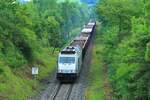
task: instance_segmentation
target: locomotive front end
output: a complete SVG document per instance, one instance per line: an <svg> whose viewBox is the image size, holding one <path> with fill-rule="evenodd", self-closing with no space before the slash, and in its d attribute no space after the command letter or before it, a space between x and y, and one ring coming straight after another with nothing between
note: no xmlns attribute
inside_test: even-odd
<svg viewBox="0 0 150 100"><path fill-rule="evenodd" d="M79 56L78 52L75 47L68 47L66 48L62 51L61 52L59 55L58 59L57 70L57 79L61 81L61 82L65 82L77 80L75 79L77 78L80 64L79 60L80 56Z"/></svg>

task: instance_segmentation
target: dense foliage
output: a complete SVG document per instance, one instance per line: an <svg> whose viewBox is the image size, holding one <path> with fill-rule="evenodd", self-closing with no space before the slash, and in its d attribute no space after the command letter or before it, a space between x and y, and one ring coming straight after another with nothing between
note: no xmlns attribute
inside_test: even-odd
<svg viewBox="0 0 150 100"><path fill-rule="evenodd" d="M71 2L67 1L66 2L58 3L56 1L52 0L38 0L40 1L35 0L34 1L26 4L20 4L18 3L14 0L1 0L0 3L0 50L1 56L0 58L6 61L10 66L15 67L20 66L25 63L30 62L34 60L35 56L34 52L39 51L35 49L38 49L42 47L51 47L58 48L62 47L65 42L68 42L63 40L69 39L71 35L70 33L73 29L77 27L81 27L88 18L88 13L82 13L86 10L86 6L82 6L76 3Z"/></svg>
<svg viewBox="0 0 150 100"><path fill-rule="evenodd" d="M67 43L72 36L78 33L72 32L77 28L81 27L88 19L89 13L88 8L85 4L80 4L77 2L69 2L69 0L66 0L63 2L58 3L56 0L33 0L30 2L26 2L20 3L19 0L0 0L0 99L21 100L27 100L26 96L28 96L35 87L33 87L33 82L31 79L31 67L38 66L40 69L39 77L40 79L46 76L50 72L54 69L55 60L56 54L52 55L56 49L54 48L59 48L63 47L65 43ZM25 91L22 87L26 88Z"/></svg>
<svg viewBox="0 0 150 100"><path fill-rule="evenodd" d="M101 0L101 1L97 6L97 12L99 16L99 20L102 21L103 25L101 36L101 43L104 47L104 51L100 53L103 55L103 59L104 61L107 65L109 69L109 76L112 87L114 91L114 94L117 98L125 100L149 100L150 98L150 78L149 80L150 74L150 1L148 0Z"/></svg>

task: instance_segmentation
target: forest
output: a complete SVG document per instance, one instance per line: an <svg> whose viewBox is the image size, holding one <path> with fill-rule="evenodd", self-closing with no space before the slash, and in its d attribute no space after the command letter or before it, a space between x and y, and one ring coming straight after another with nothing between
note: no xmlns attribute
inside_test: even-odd
<svg viewBox="0 0 150 100"><path fill-rule="evenodd" d="M58 2L55 0L33 0L30 2L20 2L17 0L0 0L0 99L17 100L26 100L29 95L33 94L37 87L40 86L39 82L51 72L54 70L57 55L59 50L66 44L79 32L81 27L88 21L90 12L88 8L85 4L80 4L77 2L70 2L69 0L65 0L62 2ZM35 66L39 67L40 72L37 80L32 80L31 68Z"/></svg>
<svg viewBox="0 0 150 100"><path fill-rule="evenodd" d="M150 98L150 1L148 0L99 0L101 1L97 4L96 11L98 15L98 20L103 23L102 24L101 32L97 33L99 37L96 43L96 44L101 46L102 51L96 50L96 54L100 56L105 64L108 68L109 81L113 90L112 95L113 93L114 99L115 100L149 100Z"/></svg>
<svg viewBox="0 0 150 100"><path fill-rule="evenodd" d="M56 66L56 61L59 51L66 45L80 32L83 27L91 18L96 17L97 23L96 35L94 45L92 63L90 70L87 91L85 91L86 100L107 100L109 99L104 99L106 94L105 82L104 78L108 76L107 82L110 83L110 87L113 91L109 91L111 95L112 100L150 100L150 0L87 0L80 0L83 2L91 3L96 5L95 9L89 7L87 4L81 3L77 0L30 0L30 2L20 2L20 0L0 0L0 100L28 100L28 98L34 96L39 90L43 88L41 84L48 75L53 72ZM31 73L32 67L39 67L39 73L35 80L31 74Z"/></svg>

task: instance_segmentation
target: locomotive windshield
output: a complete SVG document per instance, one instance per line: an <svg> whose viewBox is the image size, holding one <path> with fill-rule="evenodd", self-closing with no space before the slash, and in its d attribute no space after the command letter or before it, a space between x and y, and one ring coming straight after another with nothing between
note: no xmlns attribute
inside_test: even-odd
<svg viewBox="0 0 150 100"><path fill-rule="evenodd" d="M68 64L72 63L75 63L75 57L60 57L59 59L59 63L70 63Z"/></svg>

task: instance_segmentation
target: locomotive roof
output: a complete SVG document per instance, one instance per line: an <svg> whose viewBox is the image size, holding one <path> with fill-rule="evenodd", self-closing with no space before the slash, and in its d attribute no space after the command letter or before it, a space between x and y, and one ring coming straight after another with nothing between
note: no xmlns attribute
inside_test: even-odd
<svg viewBox="0 0 150 100"><path fill-rule="evenodd" d="M94 22L91 22L87 24L90 25L94 26L96 24Z"/></svg>
<svg viewBox="0 0 150 100"><path fill-rule="evenodd" d="M83 28L81 32L84 33L91 33L92 32L92 28L84 28L84 30Z"/></svg>
<svg viewBox="0 0 150 100"><path fill-rule="evenodd" d="M80 49L79 50L79 46L74 47L76 46L68 46L64 48L61 52L61 54L73 54L77 53Z"/></svg>

